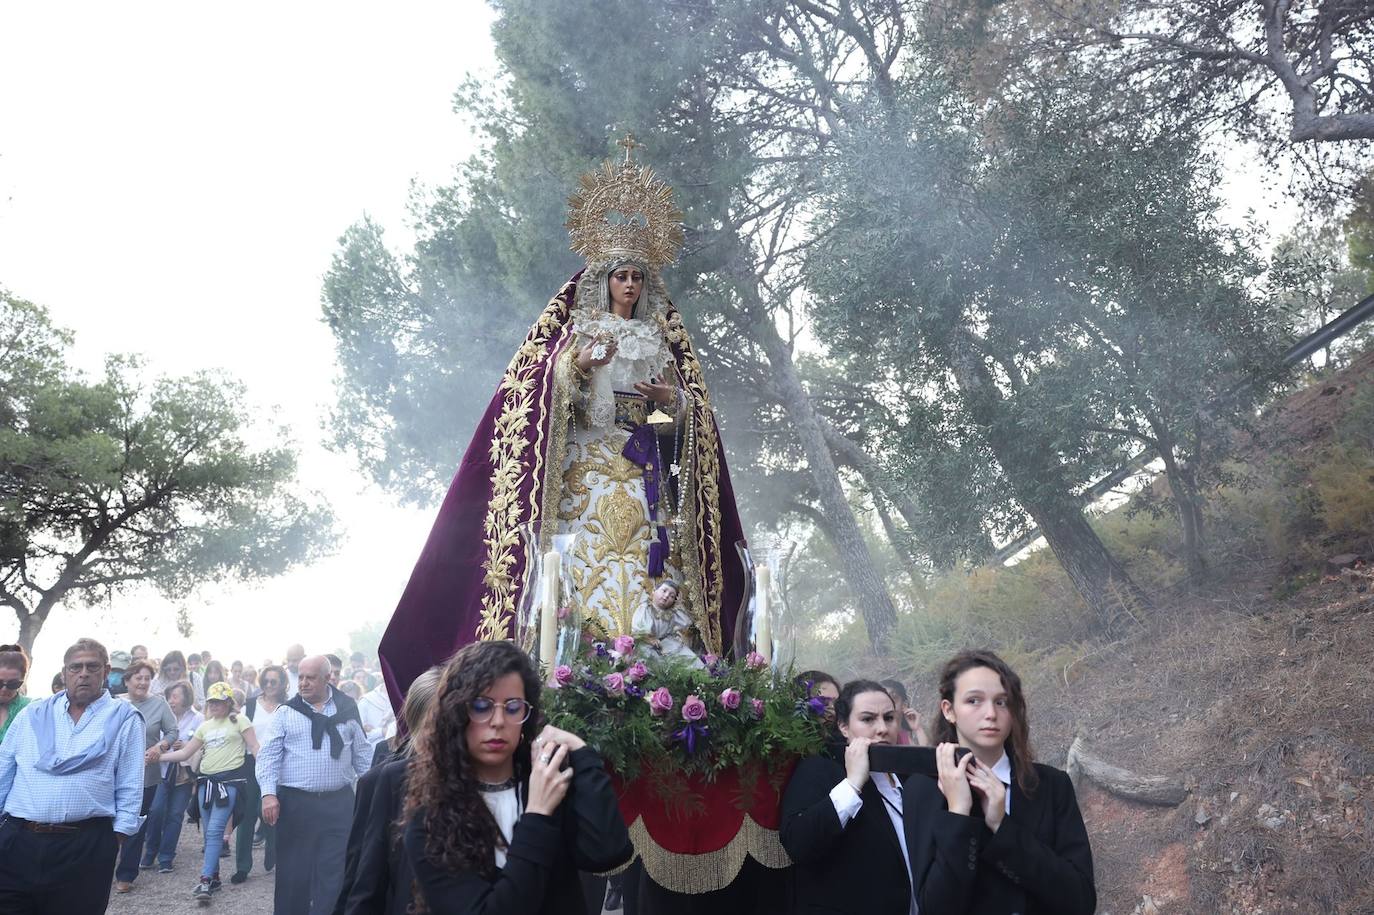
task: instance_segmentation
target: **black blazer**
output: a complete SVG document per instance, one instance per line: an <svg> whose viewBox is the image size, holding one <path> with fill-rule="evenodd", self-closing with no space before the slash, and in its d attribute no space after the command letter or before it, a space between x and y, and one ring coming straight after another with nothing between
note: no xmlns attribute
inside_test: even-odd
<svg viewBox="0 0 1374 915"><path fill-rule="evenodd" d="M1095 911L1096 895L1090 843L1068 774L1050 766L1035 764L1040 781L1034 796L1026 796L1013 778L1011 789L1011 810L994 835L976 808L970 817L949 813L935 779L914 775L905 785L906 832L921 913L928 915L1089 915Z"/></svg>
<svg viewBox="0 0 1374 915"><path fill-rule="evenodd" d="M845 768L829 755L802 759L783 793L780 841L795 864L796 913L850 913L854 915L910 915L911 890L909 874L894 827L882 797L870 779L861 792L862 808L843 828L828 793L845 778Z"/></svg>
<svg viewBox="0 0 1374 915"><path fill-rule="evenodd" d="M431 912L459 915L587 915L578 871L605 872L627 864L634 852L611 785L599 756L586 746L570 755L575 777L563 801L550 817L525 811L515 825L505 865L490 882L475 871L450 871L427 857L423 810L418 810L406 827L404 842L419 887ZM523 798L528 792L528 778L517 787Z"/></svg>
<svg viewBox="0 0 1374 915"><path fill-rule="evenodd" d="M395 825L404 804L408 758L401 757L369 770L358 781L352 825L346 850L344 883L332 915L406 915L412 900L413 873Z"/></svg>

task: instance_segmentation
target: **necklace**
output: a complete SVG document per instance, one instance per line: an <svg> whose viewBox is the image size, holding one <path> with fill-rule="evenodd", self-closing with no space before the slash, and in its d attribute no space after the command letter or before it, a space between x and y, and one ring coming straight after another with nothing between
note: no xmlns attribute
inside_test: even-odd
<svg viewBox="0 0 1374 915"><path fill-rule="evenodd" d="M489 783L478 780L477 785L479 791L486 793L495 793L515 788L517 784L516 777L512 776L501 783Z"/></svg>

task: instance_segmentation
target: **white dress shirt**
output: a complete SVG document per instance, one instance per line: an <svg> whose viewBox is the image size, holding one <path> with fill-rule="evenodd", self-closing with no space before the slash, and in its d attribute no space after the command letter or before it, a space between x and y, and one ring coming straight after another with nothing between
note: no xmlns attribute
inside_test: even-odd
<svg viewBox="0 0 1374 915"><path fill-rule="evenodd" d="M912 888L909 911L910 915L918 915L918 906L914 892L914 881L911 877L911 868L904 827L902 790L895 776L888 773L872 772L870 778L884 800L884 807L890 819L897 837ZM862 796L846 778L841 780L830 792L830 797L843 829L863 806Z"/></svg>

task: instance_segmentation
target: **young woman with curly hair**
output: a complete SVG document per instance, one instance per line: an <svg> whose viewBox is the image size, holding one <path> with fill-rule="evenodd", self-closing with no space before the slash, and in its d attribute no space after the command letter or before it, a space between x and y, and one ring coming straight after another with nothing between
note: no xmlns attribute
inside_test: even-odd
<svg viewBox="0 0 1374 915"><path fill-rule="evenodd" d="M443 669L435 700L415 741L415 755L409 770L404 814L404 841L418 888L417 908L447 915L469 913L487 915L587 915L577 871L604 872L628 862L634 852L601 758L576 735L551 727L540 728L540 682L528 657L509 641L475 642L460 649Z"/></svg>
<svg viewBox="0 0 1374 915"><path fill-rule="evenodd" d="M908 840L920 911L956 915L1091 915L1096 905L1092 856L1088 837L1069 777L1059 769L1033 762L1027 708L1020 678L1000 657L989 651L963 651L944 665L939 685L940 709L931 738L935 741L938 779L914 778L906 782ZM972 751L956 763L957 746Z"/></svg>

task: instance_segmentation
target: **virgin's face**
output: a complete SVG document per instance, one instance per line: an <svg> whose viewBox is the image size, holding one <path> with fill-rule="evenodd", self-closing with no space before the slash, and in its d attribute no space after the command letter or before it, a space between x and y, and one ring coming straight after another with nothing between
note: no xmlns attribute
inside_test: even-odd
<svg viewBox="0 0 1374 915"><path fill-rule="evenodd" d="M152 679L150 671L146 668L140 668L131 676L126 676L125 681L131 699L139 701L147 698Z"/></svg>
<svg viewBox="0 0 1374 915"><path fill-rule="evenodd" d="M1001 749L1010 733L1012 717L1008 702L1008 694L998 673L988 667L974 667L956 677L954 688L954 701L942 700L941 705L942 714L955 728L960 745L976 750L995 752Z"/></svg>
<svg viewBox="0 0 1374 915"><path fill-rule="evenodd" d="M483 721L477 721L469 704L470 718L466 728L467 749L479 774L486 773L484 780L497 781L508 777L513 766L512 759L520 738L522 723L521 717L508 714L504 706L510 699L525 700L524 680L518 672L510 672L494 680L481 696L494 700L494 706L490 711L490 717Z"/></svg>
<svg viewBox="0 0 1374 915"><path fill-rule="evenodd" d="M644 283L644 275L640 269L631 265L626 265L618 268L609 274L608 283L612 311L623 317L630 317L643 289Z"/></svg>
<svg viewBox="0 0 1374 915"><path fill-rule="evenodd" d="M839 725L840 731L848 741L860 737L866 737L877 743L888 743L891 734L895 732L896 713L894 704L890 695L884 691L872 691L857 694L854 698L848 719Z"/></svg>

